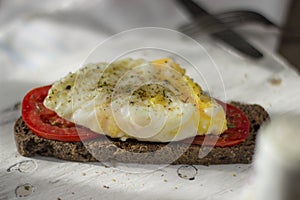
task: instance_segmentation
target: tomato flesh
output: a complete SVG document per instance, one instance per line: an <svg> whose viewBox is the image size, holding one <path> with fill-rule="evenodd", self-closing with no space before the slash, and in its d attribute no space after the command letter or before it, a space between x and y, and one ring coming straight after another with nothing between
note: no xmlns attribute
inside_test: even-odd
<svg viewBox="0 0 300 200"><path fill-rule="evenodd" d="M250 123L246 115L246 114L236 107L230 104L228 104L218 101L218 103L222 105L226 111L227 126L228 128L225 132L221 134L217 140L215 135L206 135L196 136L192 139L188 139L184 140L184 142L198 145L202 145L205 139L205 145L209 146L224 147L233 146L245 141L249 133L250 127Z"/></svg>
<svg viewBox="0 0 300 200"><path fill-rule="evenodd" d="M51 85L45 86L34 89L27 93L23 100L22 105L22 117L24 121L31 131L40 137L47 139L69 142L76 142L84 140L92 139L98 137L99 135L84 127L76 125L73 123L60 117L53 111L46 108L43 104L43 102L47 95Z"/></svg>
<svg viewBox="0 0 300 200"><path fill-rule="evenodd" d="M58 116L55 112L46 108L43 104L43 102L47 95L51 85L49 85L33 89L27 93L22 102L22 118L31 131L40 137L48 139L69 142L77 142L79 141L93 139L100 136L100 135L94 132L89 129L75 124ZM232 105L218 101L226 110L226 114L228 129L223 133L220 136L216 142L215 136L211 135L201 136L196 136L182 141L185 143L190 143L198 145L202 145L205 139L205 145L213 145L219 147L233 146L245 141L249 132L250 126L249 120L248 120L246 115L239 109Z"/></svg>

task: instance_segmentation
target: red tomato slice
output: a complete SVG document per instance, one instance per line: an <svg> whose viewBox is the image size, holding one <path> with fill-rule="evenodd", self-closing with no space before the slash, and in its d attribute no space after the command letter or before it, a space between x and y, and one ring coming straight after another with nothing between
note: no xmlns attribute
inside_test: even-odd
<svg viewBox="0 0 300 200"><path fill-rule="evenodd" d="M76 142L78 141L92 139L100 136L99 134L95 133L87 128L77 125L58 116L55 112L48 109L43 105L43 102L46 97L51 86L44 86L42 87L36 88L27 93L22 102L22 116L24 121L31 131L37 135L43 138L68 142ZM226 106L226 114L228 129L222 134L220 136L215 145L215 136L210 135L204 136L196 136L193 140L191 144L202 145L204 140L207 145L213 145L220 147L232 146L245 141L249 132L250 124L245 114L240 110L232 105L217 101L225 108ZM185 142L190 143L192 139L187 139L182 141Z"/></svg>
<svg viewBox="0 0 300 200"><path fill-rule="evenodd" d="M200 136L195 136L192 142L192 144L202 145L205 138L205 145L211 146L222 147L233 146L245 141L248 135L250 128L250 124L248 119L244 112L243 112L235 106L218 101L218 103L222 105L226 111L226 116L228 129L223 133L220 136L216 143L215 140L216 136L212 135ZM191 144L191 139L187 139L183 141Z"/></svg>
<svg viewBox="0 0 300 200"><path fill-rule="evenodd" d="M75 124L64 119L58 116L55 112L48 109L43 105L43 102L46 97L51 86L44 86L42 87L36 88L27 93L23 100L22 105L22 117L24 121L31 131L40 137L48 139L69 142L74 142L91 139L98 137L99 135L84 127L80 126L75 126Z"/></svg>

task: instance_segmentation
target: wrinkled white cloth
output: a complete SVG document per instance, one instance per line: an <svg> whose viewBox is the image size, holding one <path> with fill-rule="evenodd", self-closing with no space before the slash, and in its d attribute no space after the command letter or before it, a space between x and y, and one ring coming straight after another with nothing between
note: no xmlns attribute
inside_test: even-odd
<svg viewBox="0 0 300 200"><path fill-rule="evenodd" d="M175 29L188 20L181 10L171 1L144 1L136 0L84 1L80 0L68 1L27 1L15 0L17 1L3 1L0 5L0 9L9 8L0 14L0 111L10 107L19 102L28 90L39 85L49 84L70 72L80 68L95 47L112 35L131 28L147 26L155 26ZM13 122L0 126L0 180L5 180L0 182L0 199L10 199L15 197L15 187L21 184L30 183L37 187L30 199L41 199L46 197L68 199L85 199L102 197L104 199L133 199L137 198L152 199L231 199L237 195L247 183L250 170L249 165L233 165L204 167L197 166L198 172L195 181L189 181L178 177L176 173L177 167L168 167L154 173L144 174L125 173L111 168L107 169L102 166L33 158L38 166L37 170L29 174L24 174L17 171L11 173L5 172L8 167L27 158L19 156L15 148L12 131ZM165 48L175 50L187 56L193 65L200 67L203 78L207 84L202 86L210 91L212 96L228 101L232 100L260 104L272 115L293 112L300 113L299 75L279 56L273 52L274 43L276 35L254 34L245 32L248 38L274 60L278 60L283 66L281 71L274 72L271 65L248 60L234 51L221 44L204 37L197 41L206 49L191 48L190 41L185 39L171 40ZM99 61L103 61L106 54L112 53L119 48L129 48L134 46L134 40L126 40L109 47L102 55L98 51ZM164 44L169 39L159 35L155 37L140 37L133 38L140 42L146 41L151 44ZM121 169L140 170L146 166L125 166ZM187 72L197 81L202 81L200 77L196 77L188 67ZM147 169L155 169L150 164Z"/></svg>

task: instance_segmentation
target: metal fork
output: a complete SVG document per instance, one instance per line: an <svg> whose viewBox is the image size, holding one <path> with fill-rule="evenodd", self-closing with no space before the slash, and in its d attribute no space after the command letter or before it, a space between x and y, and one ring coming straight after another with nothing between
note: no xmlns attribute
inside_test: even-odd
<svg viewBox="0 0 300 200"><path fill-rule="evenodd" d="M219 32L224 30L228 28L232 28L248 23L258 23L266 26L270 26L280 31L283 37L289 36L287 37L300 37L300 32L297 32L297 30L291 30L285 29L277 25L267 18L259 13L253 11L243 10L238 10L234 11L224 12L213 16L218 19L222 22L222 26L215 22L214 18L207 16L200 17L193 21L189 23L183 25L178 28L178 32L179 31L188 35L192 36L196 36L201 34L205 34L209 33L210 34Z"/></svg>
<svg viewBox="0 0 300 200"><path fill-rule="evenodd" d="M274 28L279 30L282 35L282 37L287 36L294 39L292 36L297 37L295 38L300 39L300 34L294 31L284 29L278 26L270 20L260 14L256 12L245 10L240 10L238 11L233 11L221 13L213 16L214 17L207 16L203 16L195 19L190 23L181 26L177 29L179 31L193 37L197 37L203 35L212 34L224 31L224 30L236 27L236 26L241 25L252 22L262 24L266 26L274 27ZM264 54L264 58L255 62L258 64L265 67L270 69L274 73L278 73L282 71L288 69L285 63L279 59L277 59L270 54L270 53L266 51L262 53ZM218 19L221 23L216 23L214 19Z"/></svg>

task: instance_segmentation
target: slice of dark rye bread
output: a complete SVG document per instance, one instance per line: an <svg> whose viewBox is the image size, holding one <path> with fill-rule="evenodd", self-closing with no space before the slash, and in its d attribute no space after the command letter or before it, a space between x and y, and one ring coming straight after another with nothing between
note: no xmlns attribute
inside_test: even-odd
<svg viewBox="0 0 300 200"><path fill-rule="evenodd" d="M21 118L18 119L14 128L15 139L18 150L20 154L27 157L31 157L36 154L44 156L48 156L66 160L83 162L98 161L104 162L113 160L119 162L151 164L199 164L203 165L222 164L250 163L254 154L256 134L262 123L269 119L268 113L259 105L250 105L234 102L230 103L241 109L247 116L251 125L249 134L246 141L231 147L214 147L204 158L199 158L200 145L191 145L178 142L170 144L147 142L142 142L134 140L128 140L124 142L116 139L98 139L83 143L81 142L63 142L41 138L32 133ZM91 149L92 154L86 148ZM96 159L91 155L97 155Z"/></svg>

